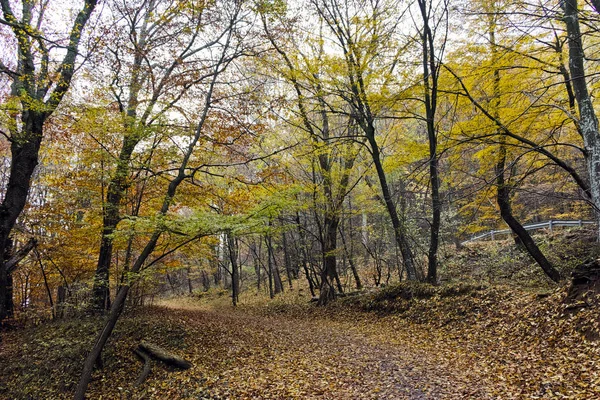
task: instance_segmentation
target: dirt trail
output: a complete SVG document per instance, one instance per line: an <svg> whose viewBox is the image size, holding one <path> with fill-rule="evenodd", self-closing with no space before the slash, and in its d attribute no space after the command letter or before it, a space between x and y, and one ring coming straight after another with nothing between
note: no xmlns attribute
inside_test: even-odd
<svg viewBox="0 0 600 400"><path fill-rule="evenodd" d="M227 353L212 356L225 358L225 364L218 367L220 373L208 377L205 382L207 389L206 397L272 399L402 399L485 398L484 394L473 389L473 385L453 373L453 366L420 349L412 343L398 341L398 333L389 327L373 325L373 321L357 318L352 321L335 321L322 315L307 317L292 317L283 314L271 316L249 315L237 310L207 311L191 307L179 308L170 303L171 317L184 321L190 330L196 332L195 337L186 337L187 351L194 359L203 358L202 348L193 346L194 338L201 345L202 337L218 337Z"/></svg>

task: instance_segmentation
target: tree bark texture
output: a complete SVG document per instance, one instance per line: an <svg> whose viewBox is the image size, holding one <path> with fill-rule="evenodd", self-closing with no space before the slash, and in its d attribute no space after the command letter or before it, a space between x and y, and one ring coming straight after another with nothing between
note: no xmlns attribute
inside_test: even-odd
<svg viewBox="0 0 600 400"><path fill-rule="evenodd" d="M570 74L579 112L579 125L584 143L586 161L590 184L591 201L595 209L596 219L600 220L600 142L598 122L586 81L585 56L579 20L578 0L563 0L559 2L564 10L564 21L567 29L569 52L569 64Z"/></svg>

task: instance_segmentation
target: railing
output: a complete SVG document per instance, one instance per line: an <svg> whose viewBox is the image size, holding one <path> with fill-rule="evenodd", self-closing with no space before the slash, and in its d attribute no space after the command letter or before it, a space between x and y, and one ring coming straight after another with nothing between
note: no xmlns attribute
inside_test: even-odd
<svg viewBox="0 0 600 400"><path fill-rule="evenodd" d="M589 225L596 224L596 221L573 220L550 220L545 222L527 224L523 226L526 230L548 229L552 232L554 227L581 227L584 225ZM468 240L462 242L461 244L465 244L470 242L477 241L483 239L487 237L491 237L491 240L495 240L497 235L502 235L509 234L512 232L509 228L504 230L492 230L472 237Z"/></svg>

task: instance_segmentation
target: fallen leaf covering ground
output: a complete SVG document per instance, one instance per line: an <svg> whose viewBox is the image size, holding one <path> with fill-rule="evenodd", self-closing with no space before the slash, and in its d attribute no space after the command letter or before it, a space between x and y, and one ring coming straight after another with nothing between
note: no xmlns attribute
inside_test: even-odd
<svg viewBox="0 0 600 400"><path fill-rule="evenodd" d="M564 302L565 288L541 296L500 287L457 286L436 288L403 284L375 292L345 298L326 308L316 308L297 292L272 303L247 304L236 309L220 303L210 305L189 300L173 300L162 306L149 307L124 315L104 355L104 369L96 371L88 393L90 399L438 399L490 399L555 398L588 399L600 398L600 349L596 340L598 329L598 297L588 298L585 307L573 308ZM91 319L64 321L3 333L0 349L0 399L71 399L85 354L98 328L98 320ZM133 385L141 369L141 364L131 350L142 340L154 342L191 361L195 367L186 371L170 371L156 364L148 380L138 388Z"/></svg>

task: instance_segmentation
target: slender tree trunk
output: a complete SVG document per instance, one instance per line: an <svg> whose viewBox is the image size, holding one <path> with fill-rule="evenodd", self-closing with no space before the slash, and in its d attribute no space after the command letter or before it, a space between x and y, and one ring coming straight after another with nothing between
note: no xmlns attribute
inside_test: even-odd
<svg viewBox="0 0 600 400"><path fill-rule="evenodd" d="M188 285L188 293L191 295L193 292L193 288L191 276L191 268L189 267L187 267L186 272L187 281Z"/></svg>
<svg viewBox="0 0 600 400"><path fill-rule="evenodd" d="M362 287L362 283L355 264L352 250L349 251L345 238L345 236L342 229L340 229L340 236L347 259L355 281L356 289L361 291ZM351 228L352 230L352 225Z"/></svg>
<svg viewBox="0 0 600 400"><path fill-rule="evenodd" d="M560 280L560 274L547 259L536 244L527 231L518 221L513 215L510 203L510 190L504 179L504 175L506 152L505 148L502 144L500 151L500 158L496 166L497 182L497 199L501 214L503 219L517 236L522 244L530 255L540 266L546 275L557 284Z"/></svg>
<svg viewBox="0 0 600 400"><path fill-rule="evenodd" d="M229 256L231 265L232 293L232 303L234 307L238 305L239 299L240 286L239 275L239 269L237 257L238 257L237 244L236 240L229 231L226 235Z"/></svg>
<svg viewBox="0 0 600 400"><path fill-rule="evenodd" d="M131 83L129 87L129 97L127 101L127 108L124 112L125 122L123 126L125 133L116 167L111 177L108 187L104 210L102 238L92 293L92 307L97 310L108 310L110 306L110 294L109 275L113 251L113 236L120 219L120 208L122 199L129 185L130 164L133 152L142 138L139 130L143 129L144 123L137 118L137 110L139 103L139 94L142 87L141 77L142 73L142 65L145 61L145 54L149 19L155 11L155 0L149 0L143 23L138 36L136 35L135 51L131 75Z"/></svg>
<svg viewBox="0 0 600 400"><path fill-rule="evenodd" d="M402 257L404 266L407 272L407 276L408 280L417 281L417 275L412 252L405 233L405 229L399 218L397 210L387 182L387 178L382 163L379 148L374 135L375 131L372 127L367 134L367 138L371 148L371 153L378 177L383 196L383 200L391 220L395 236L396 244L400 250Z"/></svg>
<svg viewBox="0 0 600 400"><path fill-rule="evenodd" d="M51 309L52 319L56 319L56 317L54 303L51 290L48 283L47 277L41 257L38 251L34 247L34 252L36 256L39 265L42 273L44 284L48 296L49 304Z"/></svg>
<svg viewBox="0 0 600 400"><path fill-rule="evenodd" d="M282 236L284 255L285 265L289 288L293 290L292 276L293 278L292 269L290 251L287 240L285 232L282 232Z"/></svg>
<svg viewBox="0 0 600 400"><path fill-rule="evenodd" d="M253 256L253 262L257 280L257 292L259 292L260 294L262 276L261 275L261 264L260 255L261 251L260 246L261 241L259 241L259 245L257 250L257 244L253 240L249 246Z"/></svg>
<svg viewBox="0 0 600 400"><path fill-rule="evenodd" d="M439 179L439 160L437 152L437 130L435 124L435 118L437 106L437 94L439 70L436 60L433 33L430 25L431 11L427 6L427 0L418 0L418 2L423 22L423 26L421 38L422 50L423 84L424 82L424 98L426 113L426 121L429 150L429 164L432 210L432 218L430 226L430 243L428 253L428 266L427 281L433 284L437 283L437 269L438 259L439 233L441 221L441 204L439 190L440 186Z"/></svg>
<svg viewBox="0 0 600 400"><path fill-rule="evenodd" d="M308 264L307 245L306 240L301 223L300 214L296 211L295 221L299 236L300 240L300 248L302 267L304 271L307 281L309 285L309 289L312 297L316 296L315 290L316 286L311 276L309 271Z"/></svg>
<svg viewBox="0 0 600 400"><path fill-rule="evenodd" d="M273 259L271 241L271 237L269 233L265 238L267 249L267 270L269 289L269 294L271 299L275 298L275 294L273 282Z"/></svg>
<svg viewBox="0 0 600 400"><path fill-rule="evenodd" d="M506 144L507 137L504 131L499 131L498 159L495 167L497 191L497 201L502 218L506 222L530 255L540 266L547 276L555 282L560 281L560 275L539 249L527 231L518 221L513 215L510 200L510 184L505 180L506 158L507 155ZM492 112L495 118L499 120L500 116L500 102L501 90L500 86L501 80L499 68L494 69L493 81L494 99ZM489 33L492 56L493 60L497 59L497 51L495 37L495 22L490 19L490 33Z"/></svg>

